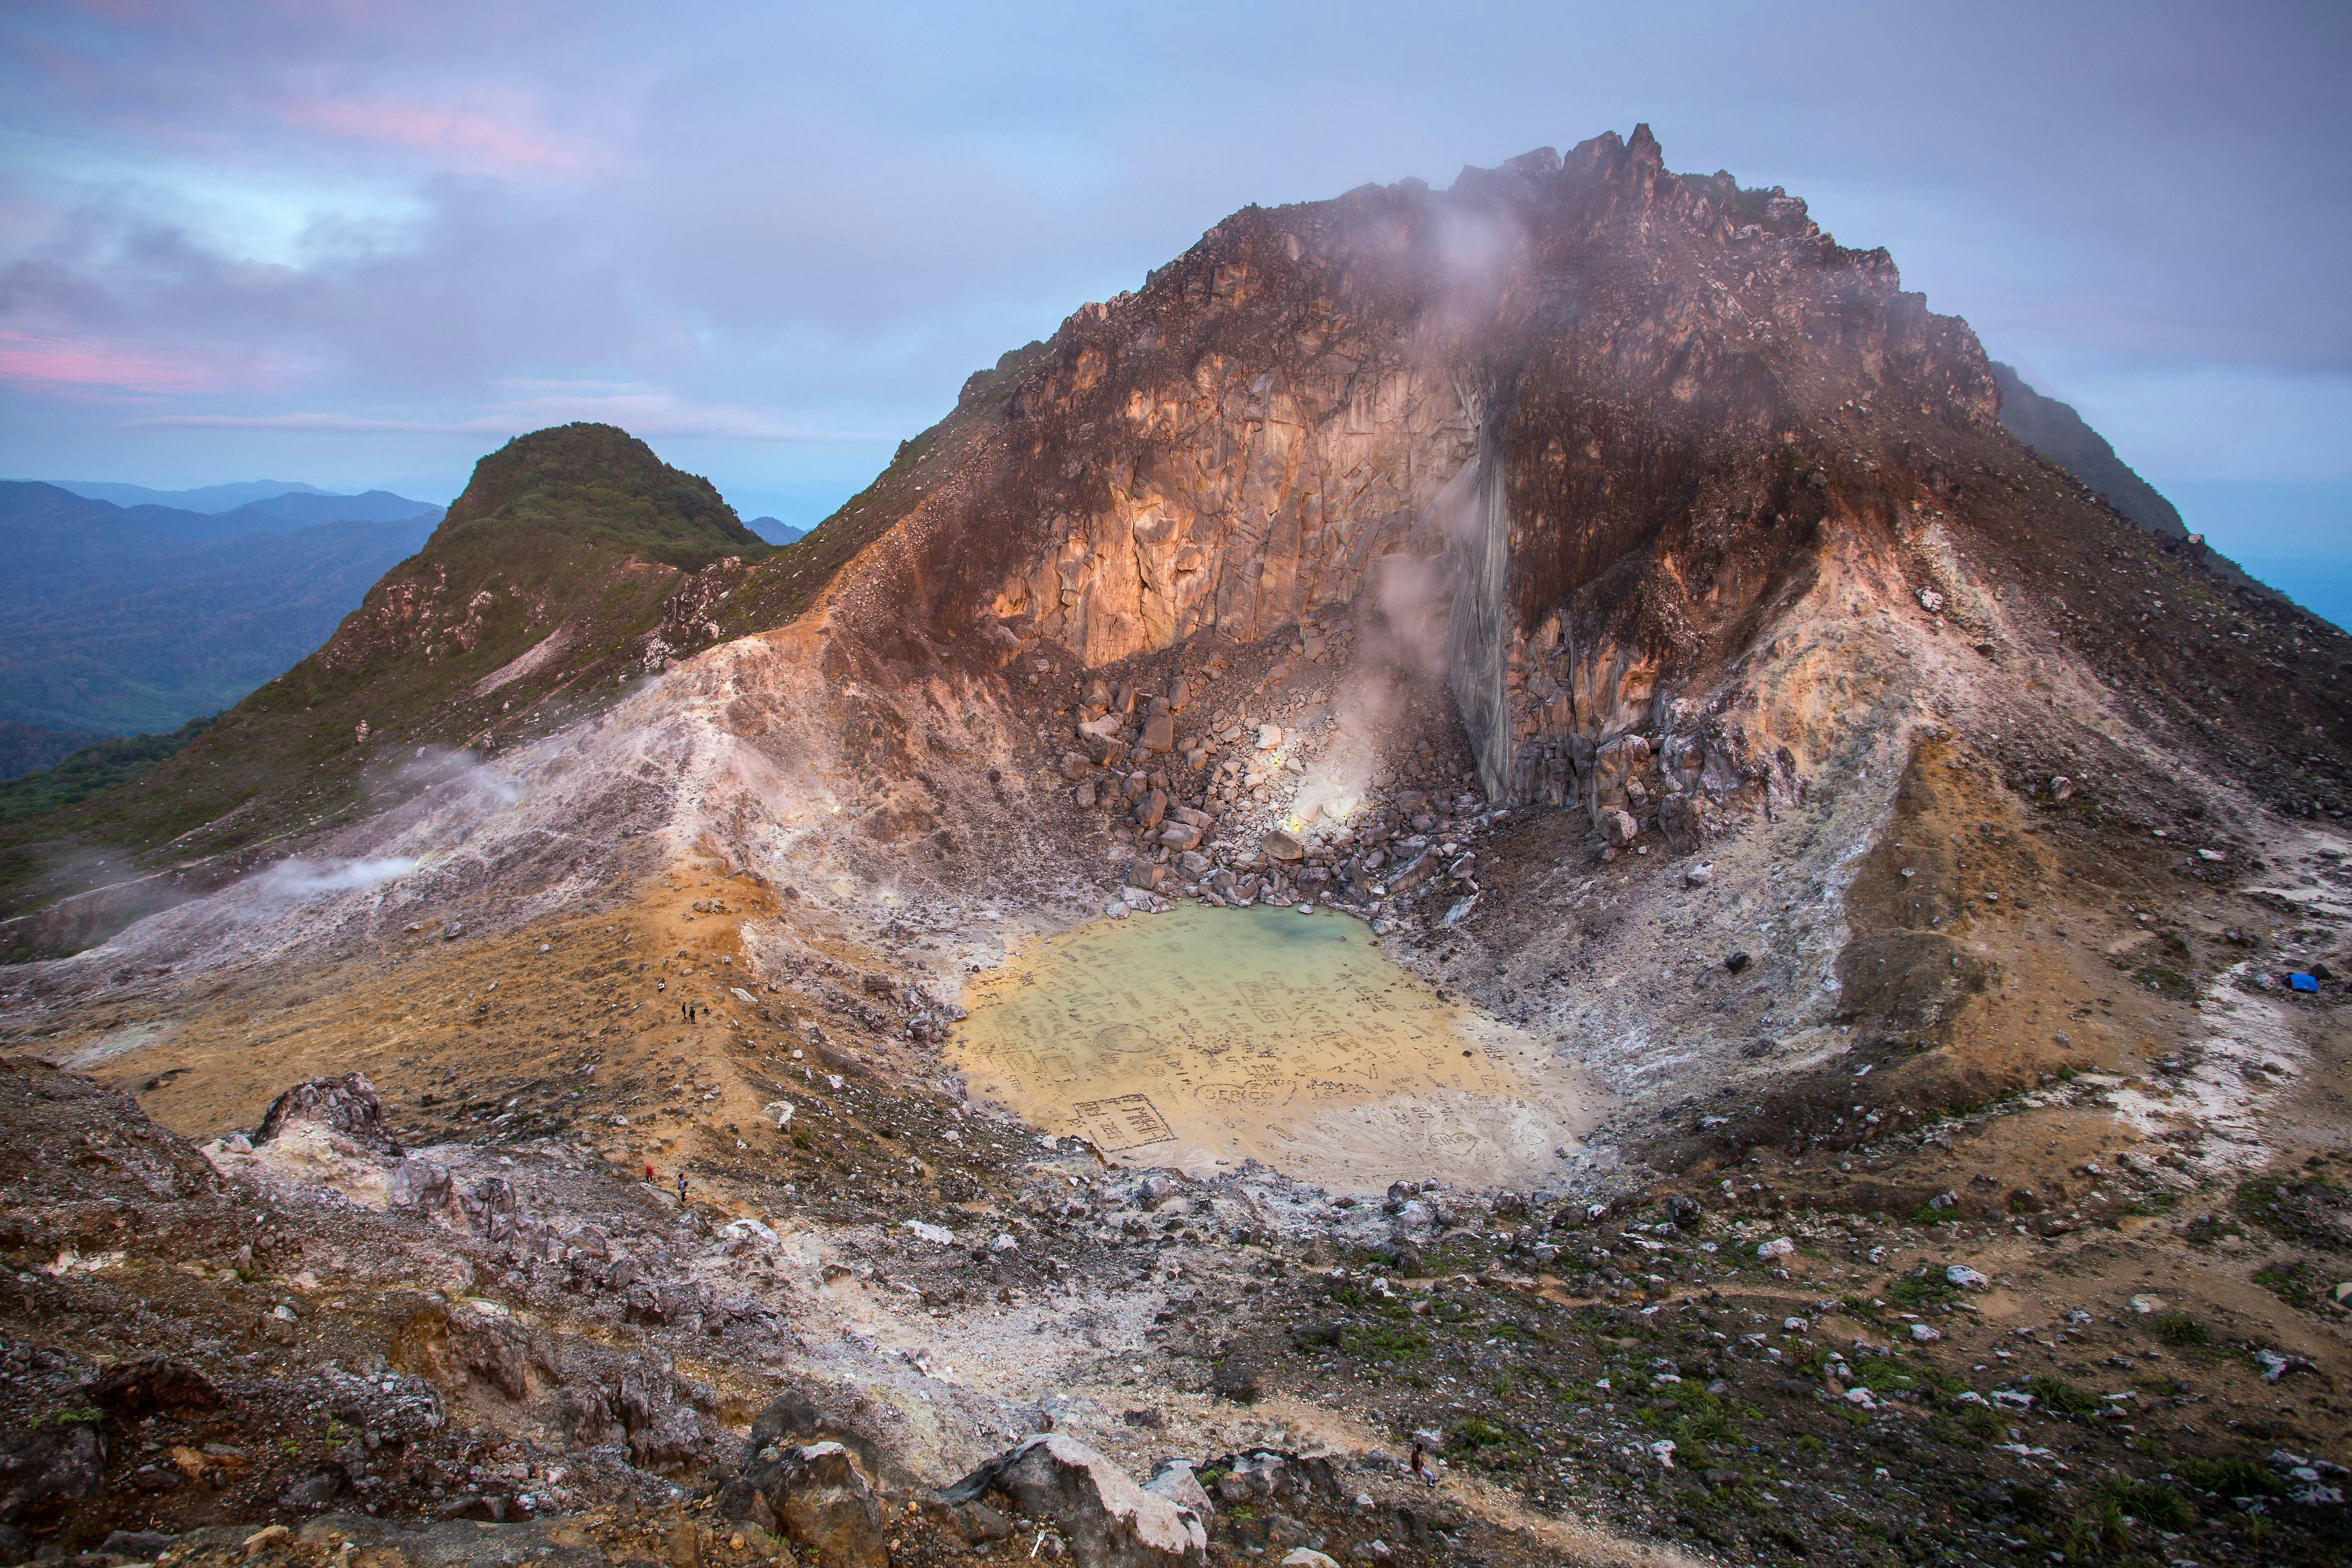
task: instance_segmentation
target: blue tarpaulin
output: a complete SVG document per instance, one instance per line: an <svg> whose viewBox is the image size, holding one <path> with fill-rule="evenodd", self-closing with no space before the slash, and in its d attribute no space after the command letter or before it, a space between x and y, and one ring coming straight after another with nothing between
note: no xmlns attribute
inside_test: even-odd
<svg viewBox="0 0 2352 1568"><path fill-rule="evenodd" d="M2296 972L2289 973L2287 979L2290 988L2295 992L2315 993L2319 989L2317 979L2312 973Z"/></svg>

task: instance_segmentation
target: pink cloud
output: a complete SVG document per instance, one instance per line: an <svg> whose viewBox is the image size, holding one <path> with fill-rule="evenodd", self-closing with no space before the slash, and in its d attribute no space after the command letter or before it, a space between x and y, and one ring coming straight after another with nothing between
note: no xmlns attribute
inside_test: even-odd
<svg viewBox="0 0 2352 1568"><path fill-rule="evenodd" d="M330 100L280 106L278 113L291 124L345 138L404 147L501 173L571 175L585 174L600 161L593 149L498 115L428 104L405 104L383 100Z"/></svg>
<svg viewBox="0 0 2352 1568"><path fill-rule="evenodd" d="M91 341L37 336L0 327L0 382L55 389L143 395L220 392L247 387L261 378L251 363L133 351Z"/></svg>

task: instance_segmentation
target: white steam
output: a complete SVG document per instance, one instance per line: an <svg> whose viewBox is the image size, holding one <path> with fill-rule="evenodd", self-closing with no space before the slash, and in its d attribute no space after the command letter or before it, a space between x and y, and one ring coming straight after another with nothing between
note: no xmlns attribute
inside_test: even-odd
<svg viewBox="0 0 2352 1568"><path fill-rule="evenodd" d="M272 900L297 900L329 893L362 889L410 873L421 863L410 857L384 857L320 862L293 858L276 863L251 879L250 885L260 897Z"/></svg>

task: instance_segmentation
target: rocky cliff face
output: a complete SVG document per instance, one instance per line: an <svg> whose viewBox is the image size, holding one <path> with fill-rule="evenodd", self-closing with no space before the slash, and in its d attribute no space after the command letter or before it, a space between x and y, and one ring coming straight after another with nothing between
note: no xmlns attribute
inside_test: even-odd
<svg viewBox="0 0 2352 1568"><path fill-rule="evenodd" d="M1667 172L1646 128L1465 174L1444 195L1413 182L1297 207L1237 214L1135 292L1083 310L1055 337L972 379L873 573L874 604L944 640L1007 632L1099 666L1209 633L1244 642L1345 607L1434 604L1450 620L1451 679L1491 790L1515 801L1571 794L1574 760L1650 719L1658 692L1741 645L1762 606L1804 577L1841 530L1888 522L1891 505L1934 496L1920 442L1995 426L1999 396L1973 334L1903 291L1885 252L1844 249L1817 229L1798 199Z"/></svg>

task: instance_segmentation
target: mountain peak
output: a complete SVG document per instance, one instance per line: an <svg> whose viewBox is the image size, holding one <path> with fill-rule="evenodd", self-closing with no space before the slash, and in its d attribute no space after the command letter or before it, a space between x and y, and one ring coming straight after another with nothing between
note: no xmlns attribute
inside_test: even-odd
<svg viewBox="0 0 2352 1568"><path fill-rule="evenodd" d="M709 480L666 465L645 442L614 426L576 421L517 437L478 462L464 492L452 503L436 541L498 526L534 526L584 542L612 542L652 559L691 570L727 554L763 554L768 546L744 524Z"/></svg>

